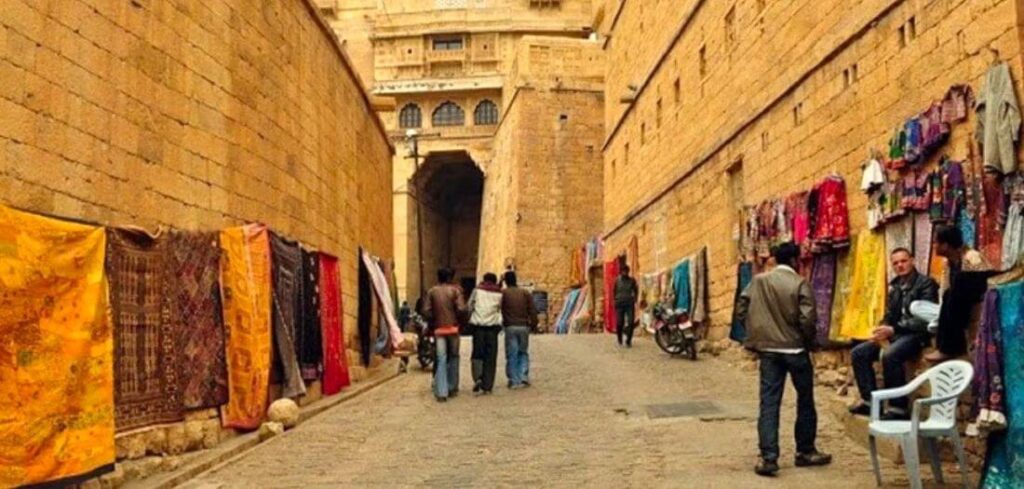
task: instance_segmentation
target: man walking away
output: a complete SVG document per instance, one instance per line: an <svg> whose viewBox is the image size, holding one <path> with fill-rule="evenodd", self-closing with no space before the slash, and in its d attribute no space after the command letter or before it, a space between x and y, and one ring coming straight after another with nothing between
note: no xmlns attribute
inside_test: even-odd
<svg viewBox="0 0 1024 489"><path fill-rule="evenodd" d="M873 365L878 361L884 342L890 342L881 359L885 388L898 388L906 384L905 363L920 354L930 341L928 322L914 317L910 312L910 304L915 301L937 302L939 285L933 279L915 270L913 254L905 248L898 248L891 253L890 260L896 276L890 283L886 303L886 312L881 324L873 330L873 339L856 346L852 351L852 364L860 395L862 400L848 410L854 415L870 416L871 393L876 389L876 377ZM889 408L883 418L892 420L909 420L908 401L905 397L889 401Z"/></svg>
<svg viewBox="0 0 1024 489"><path fill-rule="evenodd" d="M473 334L472 371L474 383L473 393L491 394L495 379L498 344L498 338L502 325L502 314L501 307L503 294L497 283L497 276L492 273L486 273L483 277L483 281L472 292L469 301Z"/></svg>
<svg viewBox="0 0 1024 489"><path fill-rule="evenodd" d="M502 291L501 308L503 323L505 327L506 371L509 389L516 389L529 386L529 336L531 329L537 326L538 322L536 310L531 293L517 286L517 275L512 271L504 273L504 281L506 288Z"/></svg>
<svg viewBox="0 0 1024 489"><path fill-rule="evenodd" d="M748 332L745 347L758 353L760 362L760 411L758 425L760 461L755 468L757 475L772 476L779 471L778 458L780 454L778 439L780 409L787 372L791 377L798 396L795 432L797 451L795 462L797 467L828 465L832 456L816 451L817 418L813 395L814 371L809 351L815 344L816 309L812 291L807 281L794 270L801 249L791 242L777 246L773 253L777 265L774 270L756 276L743 292L737 305L737 319L744 323Z"/></svg>
<svg viewBox="0 0 1024 489"><path fill-rule="evenodd" d="M620 275L616 280L614 287L614 300L617 317L617 325L616 330L619 347L623 345L623 334L625 331L626 339L626 346L631 348L632 342L635 318L635 310L638 294L638 289L637 282L629 275L630 271L629 266L623 266L620 271Z"/></svg>
<svg viewBox="0 0 1024 489"><path fill-rule="evenodd" d="M437 273L439 283L430 289L424 302L424 316L430 321L436 340L436 356L434 372L434 393L438 402L445 402L449 398L457 395L459 388L459 315L468 311L461 288L451 283L454 273L450 268L440 268Z"/></svg>

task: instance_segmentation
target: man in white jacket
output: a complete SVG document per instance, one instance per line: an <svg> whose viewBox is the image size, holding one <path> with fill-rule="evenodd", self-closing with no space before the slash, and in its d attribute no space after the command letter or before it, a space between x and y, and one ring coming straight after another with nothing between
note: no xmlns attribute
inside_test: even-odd
<svg viewBox="0 0 1024 489"><path fill-rule="evenodd" d="M473 291L469 300L469 308L471 312L470 322L473 330L472 373L474 384L473 392L479 394L490 394L493 388L496 372L498 338L502 325L501 303L502 299L502 292L497 283L497 276L492 273L486 273L483 277L483 281Z"/></svg>

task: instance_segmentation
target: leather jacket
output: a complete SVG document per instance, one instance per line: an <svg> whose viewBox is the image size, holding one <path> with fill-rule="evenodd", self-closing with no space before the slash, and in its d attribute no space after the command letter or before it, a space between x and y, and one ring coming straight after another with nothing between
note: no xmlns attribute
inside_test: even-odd
<svg viewBox="0 0 1024 489"><path fill-rule="evenodd" d="M886 303L886 310L882 323L894 327L896 335L927 333L928 322L914 317L910 312L910 304L915 301L921 300L939 303L939 287L937 282L928 276L915 271L905 279L900 277L894 278L889 284Z"/></svg>

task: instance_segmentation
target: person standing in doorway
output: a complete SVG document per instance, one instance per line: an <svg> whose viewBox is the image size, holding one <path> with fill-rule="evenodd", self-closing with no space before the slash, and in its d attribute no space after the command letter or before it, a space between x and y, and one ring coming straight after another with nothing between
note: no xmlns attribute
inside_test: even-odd
<svg viewBox="0 0 1024 489"><path fill-rule="evenodd" d="M407 301L403 301L399 309L398 316L399 327L402 332L406 332L407 330L408 324L411 318L411 310Z"/></svg>
<svg viewBox="0 0 1024 489"><path fill-rule="evenodd" d="M809 351L816 346L816 308L812 290L806 279L796 272L796 265L800 252L799 247L792 242L779 245L773 252L777 265L774 270L756 276L742 293L736 307L737 319L745 324L748 334L744 347L758 353L760 365L760 411L758 425L760 460L754 471L760 476L774 476L779 470L778 459L780 452L778 440L780 409L787 373L791 378L797 393L797 417L795 431L797 450L795 464L799 467L828 465L832 459L831 455L819 452L816 447L817 417L813 394L814 370Z"/></svg>
<svg viewBox="0 0 1024 489"><path fill-rule="evenodd" d="M502 300L503 294L497 283L497 276L493 273L486 273L483 277L483 281L474 289L470 296L469 305L473 335L472 372L474 383L473 393L489 394L492 392L495 379L498 348L498 338L502 325Z"/></svg>
<svg viewBox="0 0 1024 489"><path fill-rule="evenodd" d="M436 356L434 370L434 393L438 402L444 402L458 394L459 388L459 347L460 343L459 328L459 316L468 311L464 296L461 288L451 283L454 273L450 268L442 268L437 271L438 284L430 289L424 302L424 316L431 324L436 341Z"/></svg>
<svg viewBox="0 0 1024 489"><path fill-rule="evenodd" d="M517 389L530 386L529 371L529 337L531 330L537 326L538 322L536 309L532 296L527 290L519 288L516 273L508 270L504 275L504 281L506 288L502 291L501 308L503 323L505 327L506 371L509 389Z"/></svg>
<svg viewBox="0 0 1024 489"><path fill-rule="evenodd" d="M616 330L617 334L618 345L623 347L623 337L625 332L626 341L625 343L626 347L631 347L633 335L635 319L635 311L638 294L638 289L637 282L630 275L630 268L624 265L620 270L620 274L615 283L614 288L614 302L617 318Z"/></svg>

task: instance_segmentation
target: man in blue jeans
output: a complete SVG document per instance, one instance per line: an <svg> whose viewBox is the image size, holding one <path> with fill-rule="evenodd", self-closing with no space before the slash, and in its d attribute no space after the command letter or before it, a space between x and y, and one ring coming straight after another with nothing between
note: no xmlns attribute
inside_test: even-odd
<svg viewBox="0 0 1024 489"><path fill-rule="evenodd" d="M537 326L538 322L537 314L532 295L527 291L518 287L516 272L510 271L504 274L504 281L506 288L502 291L501 308L505 334L506 364L506 371L509 389L517 389L530 386L529 373L529 339L530 331Z"/></svg>
<svg viewBox="0 0 1024 489"><path fill-rule="evenodd" d="M744 347L758 353L760 364L760 413L758 423L759 444L761 459L755 468L757 475L773 477L779 470L778 459L780 452L778 440L780 409L787 374L791 376L797 395L797 417L795 431L797 453L795 459L796 467L819 466L831 463L832 456L819 452L816 447L817 415L813 396L814 370L809 351L816 346L816 310L812 289L806 280L796 272L796 263L800 253L799 246L785 242L772 251L777 265L774 270L756 276L742 293L736 305L736 319L745 324L748 335Z"/></svg>
<svg viewBox="0 0 1024 489"><path fill-rule="evenodd" d="M434 393L438 402L446 402L449 397L455 397L459 390L459 348L460 344L459 327L459 316L466 313L468 309L461 287L451 283L455 271L442 267L438 272L438 284L430 289L424 302L424 315L430 322L436 342L434 373Z"/></svg>

